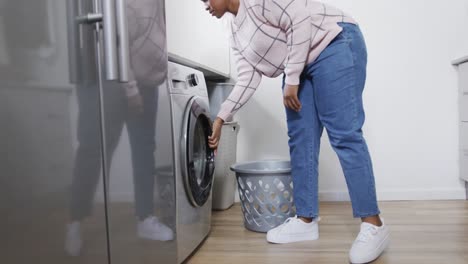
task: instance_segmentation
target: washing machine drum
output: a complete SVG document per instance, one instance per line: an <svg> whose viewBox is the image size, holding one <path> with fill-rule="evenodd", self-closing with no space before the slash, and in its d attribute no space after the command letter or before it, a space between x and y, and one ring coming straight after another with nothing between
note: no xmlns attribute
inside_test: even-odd
<svg viewBox="0 0 468 264"><path fill-rule="evenodd" d="M212 132L211 127L212 123L209 117L209 107L206 101L194 96L190 101L187 107L184 122L183 134L181 145L182 160L184 184L188 199L193 206L200 207L204 205L209 199L213 182L214 166L214 155L213 151L208 144L208 138Z"/></svg>

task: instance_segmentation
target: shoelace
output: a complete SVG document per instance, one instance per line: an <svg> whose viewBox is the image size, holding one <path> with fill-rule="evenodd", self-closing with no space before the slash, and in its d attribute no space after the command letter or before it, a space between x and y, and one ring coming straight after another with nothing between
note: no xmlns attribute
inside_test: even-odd
<svg viewBox="0 0 468 264"><path fill-rule="evenodd" d="M302 220L300 220L297 216L296 214L296 216L287 218L283 224L279 226L279 231L282 231L285 227L286 225L292 221L300 221L302 222ZM317 217L317 218L312 221L314 222L318 222L322 219L319 217Z"/></svg>
<svg viewBox="0 0 468 264"><path fill-rule="evenodd" d="M287 220L282 224L284 224L288 223L294 219L297 219L297 216L293 216L295 217L291 217L287 218Z"/></svg>
<svg viewBox="0 0 468 264"><path fill-rule="evenodd" d="M378 231L378 228L373 226L365 226L360 232L356 240L356 241L365 243L369 241L372 237L376 235Z"/></svg>
<svg viewBox="0 0 468 264"><path fill-rule="evenodd" d="M294 220L297 220L298 219L297 216L293 216L295 217L290 217L286 219L286 221L282 224L280 225L279 229L280 233L285 227L286 225L287 227L287 224Z"/></svg>

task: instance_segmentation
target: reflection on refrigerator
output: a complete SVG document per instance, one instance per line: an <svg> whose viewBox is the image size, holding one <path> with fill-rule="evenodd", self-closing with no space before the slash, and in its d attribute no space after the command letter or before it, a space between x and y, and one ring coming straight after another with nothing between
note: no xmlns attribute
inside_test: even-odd
<svg viewBox="0 0 468 264"><path fill-rule="evenodd" d="M173 159L172 146L167 147L167 142L172 142L171 126L167 117L170 109L167 76L167 56L163 0L133 0L129 1L91 0L69 0L65 1L43 0L6 0L0 2L0 79L0 120L3 125L0 134L0 208L2 216L0 226L2 254L0 258L2 263L176 263L176 257ZM129 63L125 65L125 48L121 39L110 41L109 30L115 30L114 36L121 37L117 30L128 30L128 45ZM111 28L98 25L107 25L105 19L117 22ZM172 168L162 174L157 168ZM108 80L113 70L115 78Z"/></svg>

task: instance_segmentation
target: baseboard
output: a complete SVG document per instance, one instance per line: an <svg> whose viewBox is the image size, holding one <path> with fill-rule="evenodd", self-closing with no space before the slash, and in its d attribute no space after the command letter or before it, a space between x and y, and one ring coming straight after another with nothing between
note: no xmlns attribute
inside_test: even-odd
<svg viewBox="0 0 468 264"><path fill-rule="evenodd" d="M465 190L461 188L455 189L419 189L397 190L388 190L378 191L377 196L379 201L391 201L414 200L466 200L466 195ZM350 201L349 195L347 190L345 191L325 191L319 193L319 197L321 201Z"/></svg>
<svg viewBox="0 0 468 264"><path fill-rule="evenodd" d="M468 199L468 181L466 181L465 184L466 199L467 201Z"/></svg>
<svg viewBox="0 0 468 264"><path fill-rule="evenodd" d="M418 189L396 190L384 190L377 193L378 199L380 201L390 201L413 200L467 200L467 191L463 188L458 188L456 189ZM319 192L319 197L320 201L350 201L347 189L342 191L323 191ZM110 201L115 202L130 202L134 200L133 192L123 193L114 193L111 194ZM100 195L96 195L96 202L102 202L102 194ZM240 202L237 191L236 193L235 202Z"/></svg>

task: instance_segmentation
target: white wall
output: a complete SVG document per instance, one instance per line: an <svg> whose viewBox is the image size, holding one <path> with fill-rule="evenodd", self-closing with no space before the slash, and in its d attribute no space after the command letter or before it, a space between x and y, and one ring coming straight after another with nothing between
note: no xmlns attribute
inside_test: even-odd
<svg viewBox="0 0 468 264"><path fill-rule="evenodd" d="M445 2L430 0L386 0L328 0L327 2L343 9L357 19L366 38L369 52L368 79L364 96L367 119L364 131L373 159L379 200L434 199L465 199L464 185L458 178L458 133L457 86L456 69L450 65L451 60L468 54L468 0L453 0ZM271 79L265 78L253 98L237 115L241 128L238 139L238 161L255 160L273 158L289 158L284 110L282 105L281 78ZM347 188L337 159L324 133L320 161L320 195L323 200L348 200Z"/></svg>
<svg viewBox="0 0 468 264"><path fill-rule="evenodd" d="M195 62L229 76L229 51L228 38L224 37L223 23L210 15L205 9L205 5L202 1L192 0L170 0L166 2L166 12L168 52L172 55L176 55L191 61Z"/></svg>

